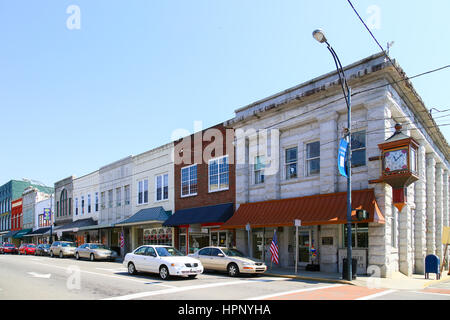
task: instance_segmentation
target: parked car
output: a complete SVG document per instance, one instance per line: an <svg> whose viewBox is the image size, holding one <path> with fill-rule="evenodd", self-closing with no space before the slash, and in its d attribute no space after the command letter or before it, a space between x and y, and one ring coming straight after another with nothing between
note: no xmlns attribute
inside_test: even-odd
<svg viewBox="0 0 450 320"><path fill-rule="evenodd" d="M132 253L126 254L123 263L127 268L129 274L135 274L138 272L145 272L158 273L161 279L165 280L172 276L180 276L194 278L203 272L203 267L201 262L197 259L185 255L176 249L170 246L156 245L144 245L134 250Z"/></svg>
<svg viewBox="0 0 450 320"><path fill-rule="evenodd" d="M36 246L35 255L43 256L44 255L49 255L50 253L50 244L38 244L40 245Z"/></svg>
<svg viewBox="0 0 450 320"><path fill-rule="evenodd" d="M36 247L34 244L23 244L19 247L18 252L18 254L21 255L21 254L28 255L33 254L34 256Z"/></svg>
<svg viewBox="0 0 450 320"><path fill-rule="evenodd" d="M74 256L75 254L76 245L74 242L64 241L54 241L50 247L50 255L51 257L58 256L61 258L69 256Z"/></svg>
<svg viewBox="0 0 450 320"><path fill-rule="evenodd" d="M9 243L5 243L1 246L0 247L0 253L3 254L9 253L12 254L17 254L18 252L18 248L13 244Z"/></svg>
<svg viewBox="0 0 450 320"><path fill-rule="evenodd" d="M85 243L75 249L75 256L78 261L81 258L87 258L92 261L97 260L111 260L111 261L115 260L118 256L117 252L100 243Z"/></svg>
<svg viewBox="0 0 450 320"><path fill-rule="evenodd" d="M224 247L205 247L190 256L200 260L206 270L225 271L232 277L239 275L240 273L255 274L259 274L263 273L268 269L264 262L259 260L248 257L238 250Z"/></svg>

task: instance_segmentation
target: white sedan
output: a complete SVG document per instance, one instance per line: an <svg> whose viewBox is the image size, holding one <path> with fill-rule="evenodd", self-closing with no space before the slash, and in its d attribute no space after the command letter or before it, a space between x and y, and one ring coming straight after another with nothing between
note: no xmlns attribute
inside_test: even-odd
<svg viewBox="0 0 450 320"><path fill-rule="evenodd" d="M173 247L160 245L144 245L137 248L131 253L126 254L123 263L127 268L129 274L135 274L138 272L143 272L158 273L161 279L165 280L172 276L181 276L193 278L202 273L204 269L202 263L197 259L185 255Z"/></svg>

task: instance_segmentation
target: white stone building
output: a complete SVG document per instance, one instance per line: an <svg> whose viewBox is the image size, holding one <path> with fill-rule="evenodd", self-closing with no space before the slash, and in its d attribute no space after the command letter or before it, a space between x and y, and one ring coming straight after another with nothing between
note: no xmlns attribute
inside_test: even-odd
<svg viewBox="0 0 450 320"><path fill-rule="evenodd" d="M235 111L235 117L224 124L237 130L242 129L246 134L236 133L236 213L222 228L235 228L238 248L256 257L265 258L270 265L269 246L276 228L280 253L280 266L293 267L296 259L296 240L294 222L287 214L296 209L288 206L308 203L325 209L318 211L312 207L304 207L298 215L302 222L299 232L298 261L301 268L313 262L320 264L321 271L339 272L346 253L344 222L338 218L346 215L346 178L339 175L337 165L338 144L347 125L347 109L336 71L335 71L251 104ZM449 146L421 99L409 81L403 81L405 75L398 72L382 54L377 54L346 67L345 72L352 91L352 112L353 154L352 185L363 197L354 197L353 208L367 200L371 203L371 222L355 224L353 254L358 260L358 273L366 273L369 267L383 277L389 277L399 271L407 275L424 272L424 257L428 254L437 254L442 260L443 248L440 241L443 226L449 225ZM400 213L392 204L392 188L384 183L371 183L381 176L380 144L393 135L396 122L403 125L403 133L414 138L420 145L418 156L418 171L420 180L409 186L407 204ZM252 129L261 133L271 129L266 138L265 134L252 134ZM247 222L251 227L250 238L245 229ZM313 256L312 245L317 251ZM307 216L312 211L316 216Z"/></svg>
<svg viewBox="0 0 450 320"><path fill-rule="evenodd" d="M131 201L131 208L132 216L119 222L114 226L123 228L125 234L129 235L129 251L134 249L143 244L162 244L173 245L173 233L172 228L168 228L162 227L162 223L174 212L174 169L173 154L174 148L172 142L132 157L132 175L131 182L132 186Z"/></svg>

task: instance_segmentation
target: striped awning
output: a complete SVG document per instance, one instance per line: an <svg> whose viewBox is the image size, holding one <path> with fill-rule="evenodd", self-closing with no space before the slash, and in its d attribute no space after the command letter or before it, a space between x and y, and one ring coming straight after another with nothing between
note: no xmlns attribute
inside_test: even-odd
<svg viewBox="0 0 450 320"><path fill-rule="evenodd" d="M340 224L347 224L347 192L342 193L326 194L295 198L241 204L239 208L231 218L221 226L221 229L238 229L245 228L248 223L252 228L293 226L296 219L301 220L301 226ZM352 192L352 219L357 223L367 223L371 222L384 223L384 218L380 210L376 201L373 189ZM356 221L356 210L363 209L369 212L369 219L360 221Z"/></svg>

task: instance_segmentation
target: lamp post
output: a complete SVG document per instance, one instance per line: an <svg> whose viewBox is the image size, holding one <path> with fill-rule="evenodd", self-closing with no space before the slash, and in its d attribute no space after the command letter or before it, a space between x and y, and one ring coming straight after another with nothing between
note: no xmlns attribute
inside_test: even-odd
<svg viewBox="0 0 450 320"><path fill-rule="evenodd" d="M347 270L346 279L350 281L352 280L352 220L351 215L352 211L351 192L352 191L351 184L351 90L347 83L347 80L341 63L336 53L327 40L322 29L318 29L313 32L313 37L320 43L325 43L333 58L335 63L341 86L347 106L348 114L347 118L348 126L344 133L344 137L348 139L347 154L347 226Z"/></svg>

